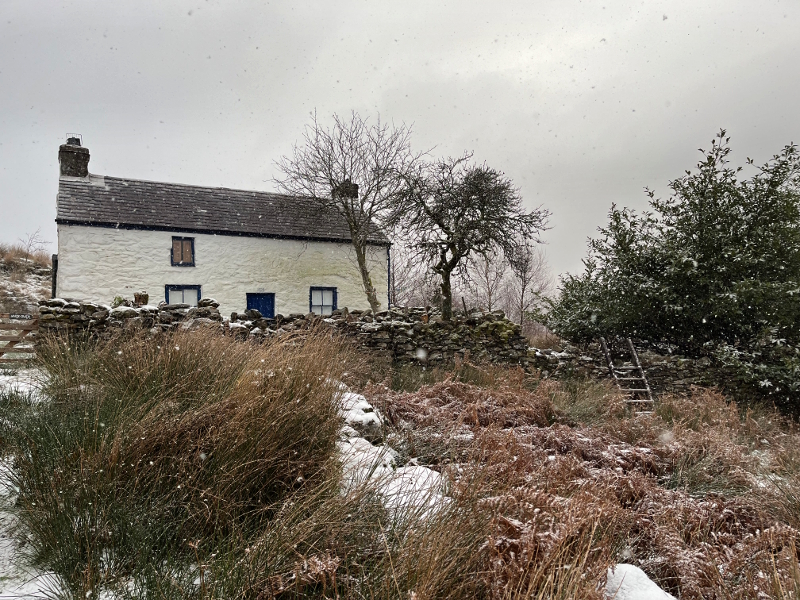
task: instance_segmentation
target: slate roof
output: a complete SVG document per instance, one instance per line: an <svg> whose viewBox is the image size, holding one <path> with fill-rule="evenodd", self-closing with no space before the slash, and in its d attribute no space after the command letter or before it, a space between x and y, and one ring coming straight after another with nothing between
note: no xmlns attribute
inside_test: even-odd
<svg viewBox="0 0 800 600"><path fill-rule="evenodd" d="M352 241L345 219L332 209L326 209L304 198L265 192L194 186L91 175L85 178L60 176L57 204L57 223L135 229L146 229L247 236L343 242ZM376 226L368 241L374 244L389 245L385 236Z"/></svg>

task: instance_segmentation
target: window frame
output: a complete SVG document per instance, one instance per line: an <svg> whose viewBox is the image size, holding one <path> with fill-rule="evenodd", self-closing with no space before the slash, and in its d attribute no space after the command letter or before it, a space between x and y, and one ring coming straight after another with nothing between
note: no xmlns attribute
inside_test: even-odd
<svg viewBox="0 0 800 600"><path fill-rule="evenodd" d="M201 292L201 285L189 284L166 284L165 287L165 300L168 305L169 303L169 292L172 291L192 289L197 291L197 298L198 304L202 297Z"/></svg>
<svg viewBox="0 0 800 600"><path fill-rule="evenodd" d="M171 266L182 267L192 267L196 266L195 251L195 238L193 237L172 236L172 243L170 249L170 256ZM181 241L182 255L183 253L183 242L187 241L191 241L191 263L182 261L178 262L174 261L174 244L177 240Z"/></svg>
<svg viewBox="0 0 800 600"><path fill-rule="evenodd" d="M333 297L332 312L338 309L338 291L337 287L325 286L311 286L309 289L309 312L313 314L313 291L319 291L323 292L326 291L332 291ZM320 314L319 316L329 316Z"/></svg>

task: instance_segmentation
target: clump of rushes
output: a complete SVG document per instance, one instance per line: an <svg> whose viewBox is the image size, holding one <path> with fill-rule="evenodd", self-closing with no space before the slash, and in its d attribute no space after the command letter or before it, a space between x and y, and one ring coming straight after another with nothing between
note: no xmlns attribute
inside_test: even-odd
<svg viewBox="0 0 800 600"><path fill-rule="evenodd" d="M337 380L349 350L341 341L319 332L300 340L288 338L261 346L234 341L210 331L181 331L159 336L122 336L103 342L50 338L41 343L42 389L51 401L21 409L16 401L13 425L5 421L1 437L14 456L14 483L19 489L19 517L29 536L27 547L37 561L54 570L73 593L82 597L147 571L152 579L155 569L180 582L180 573L204 563L222 541L241 538L245 543L269 526L284 503L339 477L332 459L339 430Z"/></svg>

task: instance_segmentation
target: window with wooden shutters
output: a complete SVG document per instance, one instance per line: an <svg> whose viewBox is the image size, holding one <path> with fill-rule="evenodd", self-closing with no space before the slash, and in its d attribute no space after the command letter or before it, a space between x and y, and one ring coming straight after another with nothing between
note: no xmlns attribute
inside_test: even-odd
<svg viewBox="0 0 800 600"><path fill-rule="evenodd" d="M194 253L194 238L176 237L172 237L172 245L171 262L172 266L195 266Z"/></svg>

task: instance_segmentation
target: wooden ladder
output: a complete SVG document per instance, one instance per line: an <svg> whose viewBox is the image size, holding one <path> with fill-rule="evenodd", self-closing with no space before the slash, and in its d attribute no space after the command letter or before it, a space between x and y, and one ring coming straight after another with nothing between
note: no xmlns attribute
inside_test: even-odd
<svg viewBox="0 0 800 600"><path fill-rule="evenodd" d="M39 316L28 314L0 313L0 321L7 320L18 320L27 321L27 323L20 323L0 322L0 342L5 342L5 345L0 346L0 364L7 363L18 363L33 358L35 354L35 349L31 347L17 347L17 344L29 342L33 342L33 336L38 329ZM23 355L18 358L8 358L6 354Z"/></svg>
<svg viewBox="0 0 800 600"><path fill-rule="evenodd" d="M621 391L628 396L627 403L650 411L654 403L653 394L631 338L626 338L631 357L632 366L615 366L606 342L605 338L601 337L600 342L610 374Z"/></svg>

